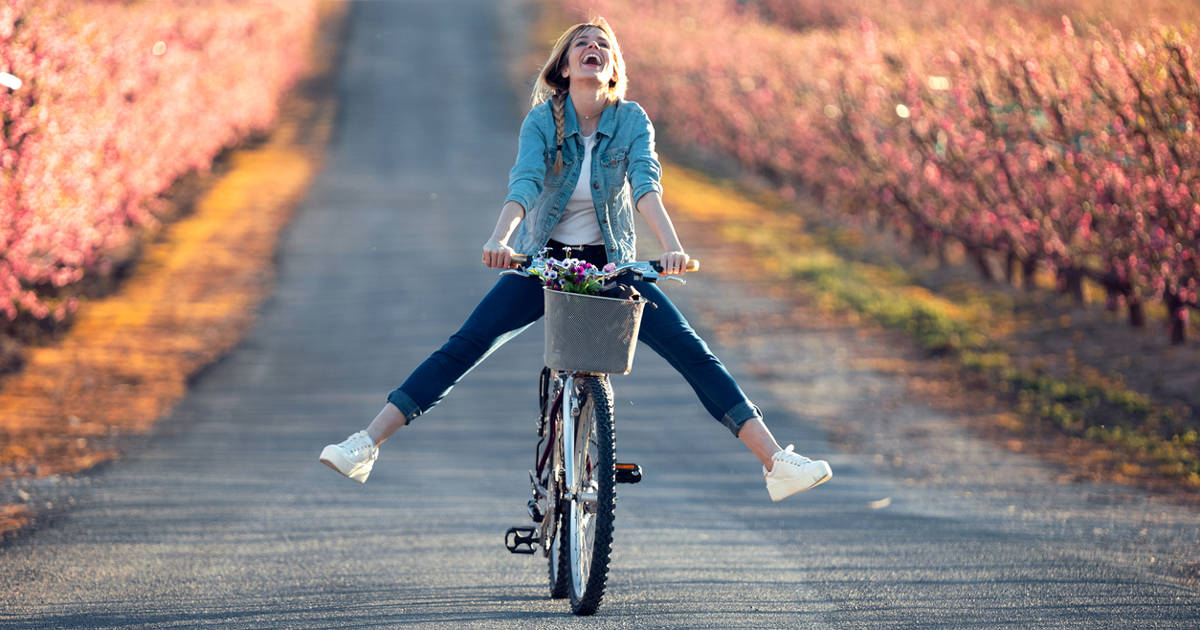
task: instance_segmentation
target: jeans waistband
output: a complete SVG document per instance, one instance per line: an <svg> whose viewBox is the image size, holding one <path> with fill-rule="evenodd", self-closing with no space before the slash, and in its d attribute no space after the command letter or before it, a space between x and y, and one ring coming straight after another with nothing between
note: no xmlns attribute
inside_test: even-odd
<svg viewBox="0 0 1200 630"><path fill-rule="evenodd" d="M602 268L608 262L605 245L591 245L573 246L551 239L546 246L549 250L548 255L560 259L568 257L567 250L571 251L569 257L580 259Z"/></svg>

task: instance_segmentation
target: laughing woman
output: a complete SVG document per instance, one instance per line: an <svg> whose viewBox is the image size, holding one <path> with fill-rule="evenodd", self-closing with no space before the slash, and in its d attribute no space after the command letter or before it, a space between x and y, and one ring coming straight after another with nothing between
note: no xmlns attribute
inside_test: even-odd
<svg viewBox="0 0 1200 630"><path fill-rule="evenodd" d="M482 248L482 263L493 269L511 268L514 254L533 255L546 248L557 258L572 256L601 266L635 259L634 209L644 217L666 253L659 258L665 274L682 273L690 260L662 203L661 170L655 151L653 125L637 102L623 100L626 86L625 65L613 31L603 18L569 28L558 40L539 76L532 95L532 108L521 126L517 158L509 179L508 194L493 232ZM543 316L542 288L537 278L503 275L453 336L414 370L365 429L323 449L319 460L345 476L365 483L381 445L393 433L436 405L464 375L502 344ZM673 366L693 388L706 410L749 448L762 464L768 493L776 501L827 481L832 475L829 465L781 448L765 425L760 412L667 297L654 284L638 282L635 288L658 308L646 309L638 337Z"/></svg>

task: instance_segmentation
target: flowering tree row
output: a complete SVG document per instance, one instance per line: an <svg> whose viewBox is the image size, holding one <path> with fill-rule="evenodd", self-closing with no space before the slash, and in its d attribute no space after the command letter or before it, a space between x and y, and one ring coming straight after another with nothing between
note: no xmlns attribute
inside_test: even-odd
<svg viewBox="0 0 1200 630"><path fill-rule="evenodd" d="M271 124L280 96L296 78L316 24L315 0L281 0L246 3L235 0L165 0L149 3L100 3L83 0L8 0L0 9L0 116L0 327L19 316L61 319L75 306L69 288L87 274L104 274L113 264L113 254L136 240L138 233L155 224L156 201L173 182L188 171L205 171L222 149Z"/></svg>
<svg viewBox="0 0 1200 630"><path fill-rule="evenodd" d="M1015 2L1008 0L740 0L737 4L747 11L755 11L760 18L796 30L853 26L865 18L887 31L910 30L929 32L949 25L973 22L987 28L1016 22L1031 30L1052 30L1064 15L1077 24L1111 24L1123 29L1135 28L1146 23L1149 17L1165 23L1177 23L1196 20L1197 12L1194 3L1184 0L1144 0L1134 3L1123 0L1039 0L1035 2Z"/></svg>
<svg viewBox="0 0 1200 630"><path fill-rule="evenodd" d="M1076 290L1084 276L1098 280L1137 314L1143 301L1162 301L1170 308L1173 339L1182 342L1188 312L1200 305L1200 135L1200 82L1194 64L1195 30L1154 29L1127 35L1110 28L1078 33L1064 17L1056 30L1026 31L1009 24L988 37L969 24L991 24L986 13L964 16L964 25L933 30L883 30L867 19L845 28L785 29L731 3L674 0L650 4L608 0L587 5L610 19L629 55L632 97L641 101L676 141L716 149L775 179L786 189L801 186L822 196L834 207L882 218L931 246L955 240L976 254L1000 253L1031 275L1039 266L1057 271L1064 289Z"/></svg>

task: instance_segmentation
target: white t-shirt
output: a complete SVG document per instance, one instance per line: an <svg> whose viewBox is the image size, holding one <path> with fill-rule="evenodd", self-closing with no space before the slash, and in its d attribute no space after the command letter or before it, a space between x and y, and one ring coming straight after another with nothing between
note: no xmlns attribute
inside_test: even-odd
<svg viewBox="0 0 1200 630"><path fill-rule="evenodd" d="M591 158L595 140L595 134L588 136L582 136L584 147L584 155L581 166L581 173L571 196L558 223L549 238L568 245L596 245L604 243L591 194Z"/></svg>

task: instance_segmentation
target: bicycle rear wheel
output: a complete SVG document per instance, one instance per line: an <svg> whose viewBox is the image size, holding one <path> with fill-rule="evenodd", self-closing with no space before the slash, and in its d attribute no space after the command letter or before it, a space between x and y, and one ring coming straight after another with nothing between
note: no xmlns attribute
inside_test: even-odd
<svg viewBox="0 0 1200 630"><path fill-rule="evenodd" d="M574 385L568 393L575 399L565 406L568 411L578 409L575 419L573 465L568 467L567 489L570 493L562 518L564 522L562 541L568 573L567 584L573 612L578 615L591 615L598 607L603 596L609 565L614 521L615 499L615 444L611 387L607 377L579 376L574 379Z"/></svg>

